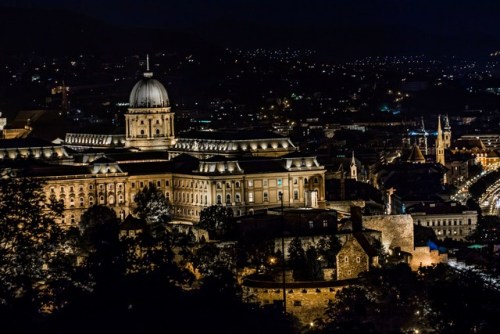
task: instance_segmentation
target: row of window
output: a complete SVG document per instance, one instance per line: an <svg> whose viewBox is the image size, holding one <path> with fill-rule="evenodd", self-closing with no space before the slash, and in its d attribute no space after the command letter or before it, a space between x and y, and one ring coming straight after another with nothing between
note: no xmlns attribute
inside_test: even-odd
<svg viewBox="0 0 500 334"><path fill-rule="evenodd" d="M182 202L196 204L208 204L208 199L206 194L204 195L199 194L201 195L191 193L179 192L175 192L174 195L174 201L178 202ZM167 201L169 200L170 196L170 195L167 191L166 195Z"/></svg>
<svg viewBox="0 0 500 334"><path fill-rule="evenodd" d="M106 203L106 200L105 196L102 195L98 197L98 204L103 204L114 205L115 203L115 196L113 195L108 196L107 201ZM70 197L67 202L64 198L60 197L59 199L63 204L66 208L66 203L69 208L73 208L76 207L76 198L74 197ZM82 208L86 207L84 197L79 197L78 199L79 207ZM89 207L94 205L95 203L95 199L92 195L88 197L88 199ZM124 196L119 194L118 199L118 204L124 204ZM56 196L52 196L53 199Z"/></svg>
<svg viewBox="0 0 500 334"><path fill-rule="evenodd" d="M200 212L200 211L193 209L189 208L185 208L177 207L176 210L175 210L178 215L189 216L199 216ZM242 211L240 210L236 210L234 213L235 216L240 216L242 215ZM253 210L250 210L249 214L253 214Z"/></svg>
<svg viewBox="0 0 500 334"><path fill-rule="evenodd" d="M273 292L277 294L281 294L282 292L282 290L281 289L277 289L271 290L265 289L261 291L264 293L271 293ZM314 291L317 293L321 293L323 291L319 288L316 288ZM291 289L286 292L289 294L293 294L295 290ZM335 292L335 289L331 287L327 290L330 292ZM307 289L303 289L302 288L301 293L307 293L308 291ZM250 292L252 292L255 290L250 289ZM258 291L257 289L254 291Z"/></svg>
<svg viewBox="0 0 500 334"><path fill-rule="evenodd" d="M194 188L207 189L208 182L202 181L174 180L174 186L179 187L189 187ZM171 186L169 180L160 181L162 180L157 180L155 181L138 181L137 186L141 189L147 185L151 187L154 183L158 188L162 187L162 182L167 187ZM68 186L68 193L75 193L75 186ZM241 188L241 184L240 181L236 181L233 186L237 189ZM216 189L222 189L224 183L220 182L217 182ZM113 190L115 185L112 182L107 185L108 190ZM230 189L232 186L232 182L225 182L226 189ZM118 191L123 190L123 184L120 183L116 185ZM255 181L251 180L248 180L248 187L253 187ZM282 179L277 179L277 186L280 187L283 185ZM104 190L106 185L100 184L96 187L100 190ZM83 192L85 186L81 185L77 187L79 192ZM263 187L268 187L268 180L267 179L263 180ZM61 185L60 190L61 194L66 192L66 188ZM131 182L131 189L136 189L136 182ZM50 190L51 195L55 193L55 187L51 187ZM298 185L298 179L294 177L293 184ZM315 184L319 183L319 180L316 176L313 181ZM90 184L88 187L89 190L94 190L94 185ZM308 185L308 179L304 177L304 184ZM297 193L297 197L293 199L298 199L298 190Z"/></svg>
<svg viewBox="0 0 500 334"><path fill-rule="evenodd" d="M349 256L345 256L344 258L344 262L347 263L349 263ZM361 261L361 257L357 256L356 259L356 263L360 263Z"/></svg>
<svg viewBox="0 0 500 334"><path fill-rule="evenodd" d="M436 220L428 221L426 222L426 226L457 226L457 225L461 226L463 223L462 219L458 220L454 219L456 220L442 220L444 221L439 220L435 221ZM472 224L472 220L470 217L467 221L467 224L470 225ZM417 221L418 225L421 225L421 221L419 220Z"/></svg>
<svg viewBox="0 0 500 334"><path fill-rule="evenodd" d="M62 194L66 193L66 189L70 194L75 193L75 191L76 187L72 186L67 187L67 188L64 186L60 186L59 189L60 193ZM107 185L107 189L112 191L115 187L115 183L108 183ZM100 184L96 186L98 190L104 191L106 188L105 184ZM116 185L116 189L119 191L123 191L123 185L124 184L120 183ZM84 185L79 185L78 188L78 192L80 193L84 192L85 188ZM54 187L50 187L50 192L51 194L55 194L56 190L56 188ZM88 190L94 190L94 184L89 184L88 186Z"/></svg>
<svg viewBox="0 0 500 334"><path fill-rule="evenodd" d="M463 235L464 233L465 232L461 229L442 229L437 229L436 232L439 235ZM470 234L472 230L470 227L468 230L469 235Z"/></svg>
<svg viewBox="0 0 500 334"><path fill-rule="evenodd" d="M239 193L236 193L234 199L235 199L235 203L240 203L241 201L241 197ZM225 200L226 204L231 204L231 194L226 194L226 196ZM216 198L217 205L218 204L222 204L222 195L218 194ZM252 203L253 201L253 192L252 194Z"/></svg>

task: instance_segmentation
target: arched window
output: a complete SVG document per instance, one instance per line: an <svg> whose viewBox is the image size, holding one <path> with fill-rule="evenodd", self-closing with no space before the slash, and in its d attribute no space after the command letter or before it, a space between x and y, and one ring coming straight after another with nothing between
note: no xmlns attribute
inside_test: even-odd
<svg viewBox="0 0 500 334"><path fill-rule="evenodd" d="M93 196L89 196L89 206L93 206L94 204L94 197Z"/></svg>
<svg viewBox="0 0 500 334"><path fill-rule="evenodd" d="M240 203L240 200L241 198L239 193L235 194L235 201L236 203Z"/></svg>
<svg viewBox="0 0 500 334"><path fill-rule="evenodd" d="M217 196L217 204L222 204L222 197L219 193Z"/></svg>
<svg viewBox="0 0 500 334"><path fill-rule="evenodd" d="M226 204L230 204L231 202L231 196L232 195L228 194L226 196Z"/></svg>

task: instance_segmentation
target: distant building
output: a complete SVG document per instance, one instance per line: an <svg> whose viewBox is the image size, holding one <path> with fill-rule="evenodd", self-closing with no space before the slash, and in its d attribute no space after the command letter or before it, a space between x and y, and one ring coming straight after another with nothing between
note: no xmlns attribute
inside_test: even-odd
<svg viewBox="0 0 500 334"><path fill-rule="evenodd" d="M415 224L422 226L429 227L433 229L438 239L442 240L447 238L455 240L464 240L477 229L477 222L478 212L467 208L458 203L453 202L443 203L437 203L424 203L411 206L407 208L407 212L411 214Z"/></svg>

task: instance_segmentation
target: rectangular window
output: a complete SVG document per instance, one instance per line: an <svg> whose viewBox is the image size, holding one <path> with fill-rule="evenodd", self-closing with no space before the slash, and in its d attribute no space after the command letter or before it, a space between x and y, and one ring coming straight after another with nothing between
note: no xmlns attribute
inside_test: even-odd
<svg viewBox="0 0 500 334"><path fill-rule="evenodd" d="M263 181L263 186L266 187L268 186L268 180L266 179L264 180Z"/></svg>
<svg viewBox="0 0 500 334"><path fill-rule="evenodd" d="M161 187L161 181L157 181L157 186L158 188Z"/></svg>
<svg viewBox="0 0 500 334"><path fill-rule="evenodd" d="M248 185L249 187L253 187L253 180L248 180Z"/></svg>
<svg viewBox="0 0 500 334"><path fill-rule="evenodd" d="M268 192L264 192L263 195L263 201L266 202L268 201Z"/></svg>
<svg viewBox="0 0 500 334"><path fill-rule="evenodd" d="M298 179L296 178L293 179L293 184L296 185L298 184Z"/></svg>
<svg viewBox="0 0 500 334"><path fill-rule="evenodd" d="M250 202L254 202L254 194L253 192L249 192L248 195L248 201Z"/></svg>
<svg viewBox="0 0 500 334"><path fill-rule="evenodd" d="M278 179L277 182L278 187L281 187L282 185L282 179Z"/></svg>
<svg viewBox="0 0 500 334"><path fill-rule="evenodd" d="M165 183L166 187L169 187L169 180L166 180Z"/></svg>
<svg viewBox="0 0 500 334"><path fill-rule="evenodd" d="M294 190L293 195L293 199L295 200L299 200L299 194L298 190Z"/></svg>

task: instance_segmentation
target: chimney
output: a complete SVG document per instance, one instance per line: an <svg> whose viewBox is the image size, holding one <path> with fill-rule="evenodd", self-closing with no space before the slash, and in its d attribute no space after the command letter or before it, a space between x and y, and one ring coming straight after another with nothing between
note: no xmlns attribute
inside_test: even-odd
<svg viewBox="0 0 500 334"><path fill-rule="evenodd" d="M357 206L351 206L350 209L353 232L361 232L362 230L362 212L361 207Z"/></svg>

